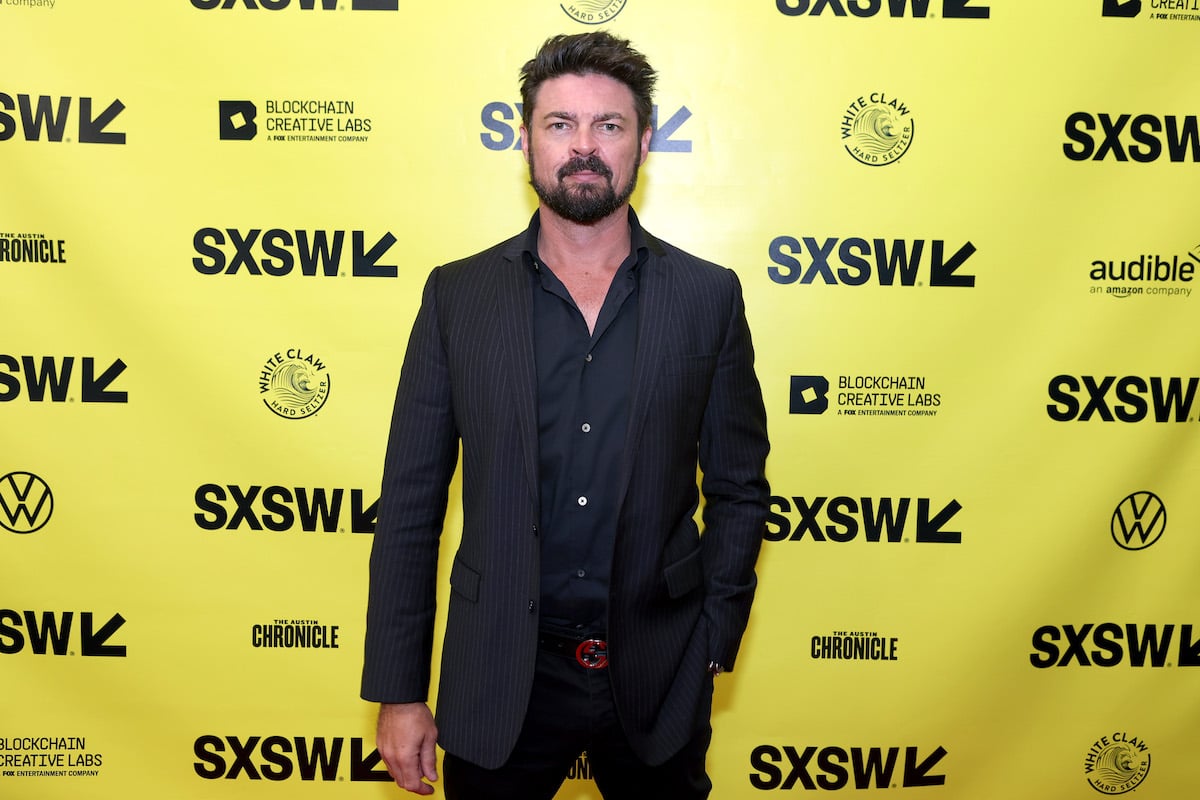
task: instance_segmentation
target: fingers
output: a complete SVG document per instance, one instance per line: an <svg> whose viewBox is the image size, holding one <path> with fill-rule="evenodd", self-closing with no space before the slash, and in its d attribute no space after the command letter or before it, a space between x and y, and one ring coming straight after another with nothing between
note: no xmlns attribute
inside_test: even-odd
<svg viewBox="0 0 1200 800"><path fill-rule="evenodd" d="M384 763L397 785L409 792L420 795L433 794L433 787L422 779L436 781L438 777L436 766L436 752L437 730L428 707L422 703L381 706L377 732L377 748Z"/></svg>

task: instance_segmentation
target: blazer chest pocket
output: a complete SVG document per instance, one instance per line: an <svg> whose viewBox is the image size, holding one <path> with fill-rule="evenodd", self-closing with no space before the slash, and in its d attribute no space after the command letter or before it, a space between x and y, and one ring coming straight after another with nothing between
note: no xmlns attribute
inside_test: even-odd
<svg viewBox="0 0 1200 800"><path fill-rule="evenodd" d="M477 602L479 595L480 574L456 556L452 565L450 579L451 590L473 602Z"/></svg>

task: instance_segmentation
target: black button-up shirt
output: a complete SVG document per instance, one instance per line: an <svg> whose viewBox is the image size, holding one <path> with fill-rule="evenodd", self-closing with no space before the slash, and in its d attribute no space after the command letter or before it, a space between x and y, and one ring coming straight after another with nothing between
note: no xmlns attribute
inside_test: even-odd
<svg viewBox="0 0 1200 800"><path fill-rule="evenodd" d="M625 445L637 333L638 267L649 255L642 229L630 210L631 251L616 272L590 335L585 320L563 284L536 253L540 219L535 213L525 241L526 261L530 266L537 389L540 480L541 582L542 622L548 626L595 634L605 631L610 569L617 524L620 462Z"/></svg>

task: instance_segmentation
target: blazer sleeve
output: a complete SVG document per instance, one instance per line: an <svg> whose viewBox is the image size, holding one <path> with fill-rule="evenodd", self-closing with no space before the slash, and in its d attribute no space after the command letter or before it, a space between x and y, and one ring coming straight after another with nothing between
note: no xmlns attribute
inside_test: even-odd
<svg viewBox="0 0 1200 800"><path fill-rule="evenodd" d="M703 515L704 529L701 544L706 586L704 615L708 624L710 659L732 670L748 619L757 581L754 568L762 542L770 492L765 475L765 463L769 449L764 403L754 368L754 353L739 282L735 273L726 270L732 284L727 325L701 427L699 456L705 505Z"/></svg>
<svg viewBox="0 0 1200 800"><path fill-rule="evenodd" d="M361 697L367 700L392 703L428 700L436 601L439 542L446 514L448 487L456 467L458 455L458 432L454 417L447 357L439 324L437 296L438 269L428 279L408 343L395 400L385 458L378 518L371 552Z"/></svg>

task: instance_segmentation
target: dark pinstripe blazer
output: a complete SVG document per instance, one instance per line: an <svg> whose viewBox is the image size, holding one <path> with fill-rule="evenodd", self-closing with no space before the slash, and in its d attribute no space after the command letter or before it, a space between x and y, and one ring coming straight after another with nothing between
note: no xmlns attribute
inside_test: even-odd
<svg viewBox="0 0 1200 800"><path fill-rule="evenodd" d="M521 728L534 674L539 597L538 450L530 277L522 258L523 233L478 255L435 269L428 279L402 368L385 462L378 522L372 550L362 697L377 702L407 702L427 699L435 610L438 544L461 439L463 532L454 561L436 708L441 747L481 766L494 769L506 760ZM738 280L733 272L694 257L647 234L649 257L639 269L639 332L633 376L630 421L619 480L623 493L612 563L609 610L610 673L616 702L632 746L649 763L661 763L688 740L708 682L706 667L711 659L732 668L750 610L767 506L765 414ZM704 536L695 525L697 465L702 471Z"/></svg>

